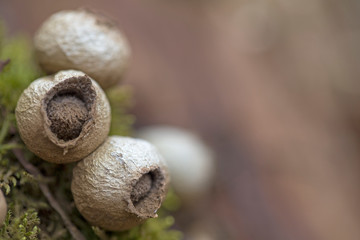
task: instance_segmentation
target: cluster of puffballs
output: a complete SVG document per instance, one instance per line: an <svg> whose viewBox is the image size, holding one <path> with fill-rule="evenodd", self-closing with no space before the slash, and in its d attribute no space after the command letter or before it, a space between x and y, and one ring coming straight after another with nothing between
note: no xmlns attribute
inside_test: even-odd
<svg viewBox="0 0 360 240"><path fill-rule="evenodd" d="M156 217L156 213L165 197L169 182L169 175L166 164L154 146L145 140L118 136L109 136L111 114L108 99L103 90L116 85L121 78L128 62L130 51L127 41L123 35L109 19L87 10L75 10L57 12L46 20L37 32L34 39L35 51L41 67L49 75L33 81L19 98L15 113L20 135L27 148L40 158L51 163L62 164L77 162L73 170L71 189L76 207L82 215L91 225L112 231L122 231L143 223L146 219Z"/></svg>

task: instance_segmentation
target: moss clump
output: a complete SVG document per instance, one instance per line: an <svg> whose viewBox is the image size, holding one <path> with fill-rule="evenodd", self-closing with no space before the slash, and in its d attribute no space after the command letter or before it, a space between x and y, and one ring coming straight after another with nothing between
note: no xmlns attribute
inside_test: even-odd
<svg viewBox="0 0 360 240"><path fill-rule="evenodd" d="M132 89L128 86L118 86L108 89L106 92L110 103L112 116L111 123L110 131L109 135L129 136L132 134L132 130L131 126L135 123L135 117L127 112L133 105L132 94Z"/></svg>
<svg viewBox="0 0 360 240"><path fill-rule="evenodd" d="M11 210L9 210L6 219L4 223L4 227L0 229L0 233L1 239L5 240L10 239L38 239L39 233L40 235L40 230L38 226L40 224L40 220L38 217L37 212L33 209L29 209L22 214L18 217L14 217Z"/></svg>
<svg viewBox="0 0 360 240"><path fill-rule="evenodd" d="M29 42L25 37L5 38L4 28L0 21L0 64L9 59L8 64L0 66L0 189L4 192L8 205L8 213L4 224L0 229L0 239L47 239L51 240L72 239L60 216L50 205L40 188L38 183L43 183L47 185L56 200L75 226L79 229L86 239L127 240L147 239L152 240L175 240L181 238L181 233L169 229L175 220L162 210L159 218L150 220L140 226L122 233L107 232L89 225L79 213L75 207L70 189L70 185L74 164L58 165L46 162L38 158L24 147L17 131L14 111L19 97L24 89L35 79L43 75L36 65ZM126 135L131 134L132 125L135 117L126 113L127 109L132 105L130 87L118 87L107 91L112 108L112 119L111 134ZM28 173L12 151L20 148L24 154L24 158L41 172L41 176L34 176Z"/></svg>
<svg viewBox="0 0 360 240"><path fill-rule="evenodd" d="M143 224L125 232L109 234L102 230L98 228L94 227L93 230L101 240L120 240L124 239L129 240L138 240L142 239L151 240L177 240L182 238L182 233L178 231L172 230L168 230L174 223L174 218L171 216L165 216L167 217L162 217L158 219L152 219L148 220Z"/></svg>

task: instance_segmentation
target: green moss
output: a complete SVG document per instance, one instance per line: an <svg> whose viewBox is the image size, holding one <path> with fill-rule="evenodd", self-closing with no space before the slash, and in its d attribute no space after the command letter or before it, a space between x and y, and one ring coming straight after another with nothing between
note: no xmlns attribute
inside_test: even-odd
<svg viewBox="0 0 360 240"><path fill-rule="evenodd" d="M132 108L133 103L132 98L132 89L128 86L118 86L108 90L106 93L108 97L111 107L112 117L111 122L110 135L128 136L132 134L132 130L131 125L135 122L135 118L132 114L127 114L128 109Z"/></svg>
<svg viewBox="0 0 360 240"><path fill-rule="evenodd" d="M40 220L38 217L37 212L33 209L29 209L18 217L14 217L11 210L9 210L3 227L0 229L0 233L1 239L6 240L16 239L23 240L31 239L32 240L38 239L39 234L40 230L38 226L40 224Z"/></svg>
<svg viewBox="0 0 360 240"><path fill-rule="evenodd" d="M5 60L10 59L10 63L5 67L0 75L0 95L1 97L0 102L2 106L4 106L10 110L15 108L18 99L23 90L35 79L40 76L40 72L35 63L29 42L27 39L21 36L17 36L9 39L3 37L0 41L0 60ZM0 26L0 31L4 32L4 27ZM4 35L3 32L0 37Z"/></svg>
<svg viewBox="0 0 360 240"><path fill-rule="evenodd" d="M183 236L180 232L172 230L166 230L173 225L175 220L172 216L167 216L156 219L152 219L148 220L143 224L128 231L123 233L119 233L112 237L111 240L120 240L125 239L132 240L136 240L140 239L145 240L175 240L179 239Z"/></svg>
<svg viewBox="0 0 360 240"><path fill-rule="evenodd" d="M17 132L14 111L19 97L23 90L35 79L42 75L36 64L32 53L32 49L26 37L5 38L4 28L0 22L0 61L10 59L9 63L0 71L0 189L5 193L9 211L4 224L0 229L0 239L48 239L54 240L71 239L71 236L65 227L61 218L58 214L49 204L39 187L39 183L46 183L57 201L73 223L87 239L117 239L128 240L139 239L160 240L165 239L170 240L181 239L181 233L169 229L175 222L166 209L161 210L160 218L148 220L142 225L122 233L106 232L88 224L75 207L70 189L72 170L75 164L59 165L53 164L43 161L26 149ZM112 117L111 134L124 135L130 135L135 118L126 112L132 105L131 88L122 86L112 89L107 92L112 108ZM22 147L26 160L38 168L44 177L35 177L28 173L18 161L11 149ZM173 202L165 204L169 210L174 209L174 195L167 202Z"/></svg>

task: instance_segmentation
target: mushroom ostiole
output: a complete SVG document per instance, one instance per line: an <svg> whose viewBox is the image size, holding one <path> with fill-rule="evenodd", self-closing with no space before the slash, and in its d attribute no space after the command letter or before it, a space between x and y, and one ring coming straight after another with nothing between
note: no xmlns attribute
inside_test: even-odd
<svg viewBox="0 0 360 240"><path fill-rule="evenodd" d="M131 195L131 200L135 206L143 199L147 196L149 192L150 192L153 185L153 179L154 177L152 173L150 172L148 172L140 177L140 178L136 184L133 188Z"/></svg>
<svg viewBox="0 0 360 240"><path fill-rule="evenodd" d="M94 90L91 86L91 80L86 76L78 78L72 78L58 84L49 91L48 96L44 101L44 103L46 110L46 116L50 121L51 123L49 127L51 131L55 134L58 139L65 141L73 140L78 137L83 130L84 124L94 117L92 111L94 101L96 94Z"/></svg>

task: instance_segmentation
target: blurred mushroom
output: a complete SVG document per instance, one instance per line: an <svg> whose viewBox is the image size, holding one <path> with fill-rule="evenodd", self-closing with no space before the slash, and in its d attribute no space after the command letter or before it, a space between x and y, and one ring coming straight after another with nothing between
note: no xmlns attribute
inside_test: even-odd
<svg viewBox="0 0 360 240"><path fill-rule="evenodd" d="M137 136L150 142L156 146L168 165L171 177L171 183L178 195L183 199L189 201L195 200L207 193L212 185L214 179L215 167L215 162L214 155L210 148L195 134L183 129L169 126L150 126L139 130Z"/></svg>

